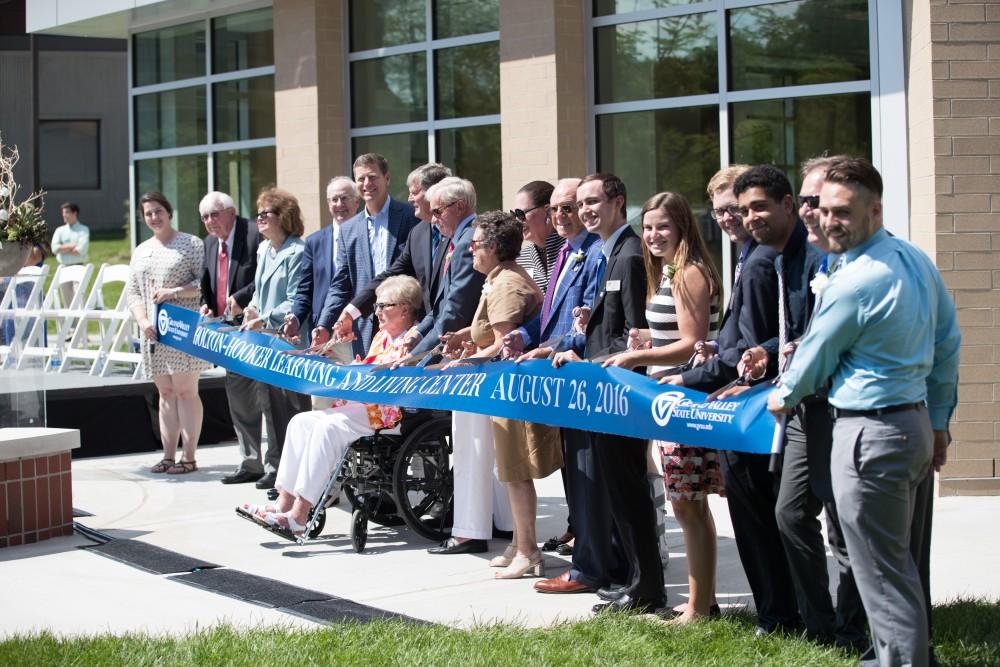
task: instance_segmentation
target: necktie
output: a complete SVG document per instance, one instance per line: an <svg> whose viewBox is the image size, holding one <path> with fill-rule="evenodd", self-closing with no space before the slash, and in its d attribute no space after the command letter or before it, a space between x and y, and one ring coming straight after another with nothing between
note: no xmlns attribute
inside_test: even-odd
<svg viewBox="0 0 1000 667"><path fill-rule="evenodd" d="M566 242L560 250L554 263L549 279L543 303L542 312L542 319L543 327L548 321L554 294L558 287L558 278L571 249L570 243Z"/></svg>
<svg viewBox="0 0 1000 667"><path fill-rule="evenodd" d="M739 285L739 281L747 256L750 245L748 241L744 245L742 249L736 266L734 272L733 288L731 293L729 302L727 306L727 313L732 307L734 298Z"/></svg>
<svg viewBox="0 0 1000 667"><path fill-rule="evenodd" d="M432 223L427 223L431 225L431 257L434 257L441 239L441 234L437 226Z"/></svg>
<svg viewBox="0 0 1000 667"><path fill-rule="evenodd" d="M449 243L445 259L443 266L442 276L447 275L448 270L453 253L455 247L453 242L449 241Z"/></svg>
<svg viewBox="0 0 1000 667"><path fill-rule="evenodd" d="M599 262L596 277L596 283L600 291L604 291L603 279L607 265L607 258L602 251L599 257Z"/></svg>
<svg viewBox="0 0 1000 667"><path fill-rule="evenodd" d="M216 315L222 317L226 311L229 261L228 259L227 242L221 241L218 255L217 272L216 299Z"/></svg>

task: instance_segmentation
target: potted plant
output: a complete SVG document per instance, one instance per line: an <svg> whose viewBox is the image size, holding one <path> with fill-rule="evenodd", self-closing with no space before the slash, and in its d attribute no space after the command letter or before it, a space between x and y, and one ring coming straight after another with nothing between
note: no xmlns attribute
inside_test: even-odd
<svg viewBox="0 0 1000 667"><path fill-rule="evenodd" d="M10 276L16 274L22 267L33 246L46 240L47 236L47 228L42 217L44 191L35 192L19 202L17 198L19 189L14 177L14 168L19 159L18 147L4 145L0 136L0 276Z"/></svg>

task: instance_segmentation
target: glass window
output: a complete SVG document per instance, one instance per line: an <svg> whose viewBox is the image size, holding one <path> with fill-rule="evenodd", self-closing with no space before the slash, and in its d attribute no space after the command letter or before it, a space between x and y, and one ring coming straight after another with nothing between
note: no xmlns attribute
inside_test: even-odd
<svg viewBox="0 0 1000 667"><path fill-rule="evenodd" d="M698 3L705 0L594 0L594 16L601 16L659 9L674 6Z"/></svg>
<svg viewBox="0 0 1000 667"><path fill-rule="evenodd" d="M140 151L204 144L207 140L206 117L206 90L204 86L191 87L135 96L135 150Z"/></svg>
<svg viewBox="0 0 1000 667"><path fill-rule="evenodd" d="M207 161L204 154L135 161L136 197L148 191L158 191L164 194L174 209L173 223L176 228L185 232L205 236L199 215L198 204L208 189L207 178ZM147 239L153 235L141 218L137 216L136 227L138 231L138 243Z"/></svg>
<svg viewBox="0 0 1000 667"><path fill-rule="evenodd" d="M732 10L728 13L729 29L729 77L731 90L741 90L869 79L868 0L797 0L792 2L756 6Z"/></svg>
<svg viewBox="0 0 1000 667"><path fill-rule="evenodd" d="M219 142L228 142L271 137L275 136L274 95L274 76L263 76L246 79L227 81L213 86L214 121L214 141Z"/></svg>
<svg viewBox="0 0 1000 667"><path fill-rule="evenodd" d="M842 153L871 157L871 110L869 93L851 94L769 100L731 104L733 162L754 163L771 163L784 170L796 188L798 181L797 169L802 161L827 151L831 154Z"/></svg>
<svg viewBox="0 0 1000 667"><path fill-rule="evenodd" d="M43 191L100 189L100 141L99 120L67 121L48 121L40 120L38 124L39 157L38 163L40 184Z"/></svg>
<svg viewBox="0 0 1000 667"><path fill-rule="evenodd" d="M437 118L443 119L496 114L500 113L499 85L499 42L490 42L439 50L435 52L435 83L437 95L436 114Z"/></svg>
<svg viewBox="0 0 1000 667"><path fill-rule="evenodd" d="M215 189L229 194L234 200L238 213L244 217L250 217L255 210L256 198L262 189L276 183L275 149L272 147L215 152L214 166Z"/></svg>
<svg viewBox="0 0 1000 667"><path fill-rule="evenodd" d="M499 209L502 205L501 169L500 156L501 152L500 125L490 125L440 130L436 135L439 162L449 166L455 174L467 179L474 184L477 194L477 211L482 212Z"/></svg>
<svg viewBox="0 0 1000 667"><path fill-rule="evenodd" d="M351 97L353 127L366 127L376 125L423 121L427 120L426 55L422 52L353 62L351 66Z"/></svg>
<svg viewBox="0 0 1000 667"><path fill-rule="evenodd" d="M426 41L426 9L425 0L350 0L350 51L361 51Z"/></svg>
<svg viewBox="0 0 1000 667"><path fill-rule="evenodd" d="M408 192L405 180L407 175L416 167L429 161L427 132L413 132L362 137L353 138L352 147L354 156L372 152L382 154L387 160L390 171L390 196L400 201L406 201ZM346 175L352 175L349 171Z"/></svg>
<svg viewBox="0 0 1000 667"><path fill-rule="evenodd" d="M433 5L435 37L439 39L499 30L499 0L434 0Z"/></svg>
<svg viewBox="0 0 1000 667"><path fill-rule="evenodd" d="M213 20L213 72L220 73L272 65L274 64L272 16L270 8L217 18Z"/></svg>
<svg viewBox="0 0 1000 667"><path fill-rule="evenodd" d="M205 56L206 50L206 36L203 22L195 22L154 31L136 34L134 38L134 69L133 86L141 86L203 76L206 74Z"/></svg>
<svg viewBox="0 0 1000 667"><path fill-rule="evenodd" d="M717 34L715 12L688 15L649 21L627 23L595 29L594 45L596 70L597 104L710 93L718 91Z"/></svg>

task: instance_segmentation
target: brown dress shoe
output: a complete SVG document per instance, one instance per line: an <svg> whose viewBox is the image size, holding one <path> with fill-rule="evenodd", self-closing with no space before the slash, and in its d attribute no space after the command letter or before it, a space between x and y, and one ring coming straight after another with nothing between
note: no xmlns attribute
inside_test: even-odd
<svg viewBox="0 0 1000 667"><path fill-rule="evenodd" d="M594 589L582 583L570 580L570 572L566 571L561 575L552 578L540 580L534 584L535 590L541 593L560 594L565 594L589 592L593 592Z"/></svg>

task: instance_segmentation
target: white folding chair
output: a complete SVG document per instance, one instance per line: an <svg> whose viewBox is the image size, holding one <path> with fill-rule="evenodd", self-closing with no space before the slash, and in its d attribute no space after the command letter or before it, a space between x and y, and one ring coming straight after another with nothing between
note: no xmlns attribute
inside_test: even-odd
<svg viewBox="0 0 1000 667"><path fill-rule="evenodd" d="M122 322L130 317L126 304L126 287L129 274L129 265L114 265L102 264L96 276L85 304L79 311L70 311L67 315L68 325L72 332L71 340L63 352L62 361L59 367L59 374L73 369L75 363L83 362L90 375L98 375L104 364L104 358ZM103 291L105 287L114 284L120 284L121 292L114 310L106 310L104 306ZM95 341L90 335L90 325L94 321L98 326L98 337Z"/></svg>
<svg viewBox="0 0 1000 667"><path fill-rule="evenodd" d="M32 324L32 314L40 310L44 283L50 268L46 265L40 267L34 266L22 268L17 275L11 278L0 302L0 329L12 335L3 337L3 344L0 344L0 369L11 366L15 359L22 340L28 327ZM25 300L18 299L18 291L24 292L25 286L31 286Z"/></svg>
<svg viewBox="0 0 1000 667"><path fill-rule="evenodd" d="M91 375L107 376L113 372L116 366L124 364L131 367L133 379L139 379L142 369L142 356L137 350L139 337L134 320L127 304L127 288L129 273L129 265L116 265L107 267L105 274L105 283L122 281L123 287L118 302L113 309L102 311L100 318L108 324L102 340L102 358L91 368Z"/></svg>
<svg viewBox="0 0 1000 667"><path fill-rule="evenodd" d="M17 363L17 368L21 369L29 358L40 357L45 360L44 370L48 371L61 361L62 353L74 319L71 315L82 310L86 288L93 270L93 264L60 266L57 270L40 310L31 327L26 344ZM70 304L63 304L60 290L62 285L71 282L80 284ZM56 336L49 336L47 342L45 335L49 320L56 324Z"/></svg>

